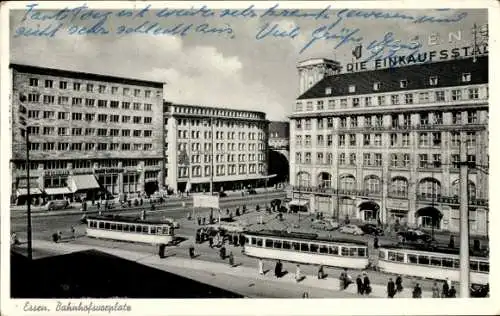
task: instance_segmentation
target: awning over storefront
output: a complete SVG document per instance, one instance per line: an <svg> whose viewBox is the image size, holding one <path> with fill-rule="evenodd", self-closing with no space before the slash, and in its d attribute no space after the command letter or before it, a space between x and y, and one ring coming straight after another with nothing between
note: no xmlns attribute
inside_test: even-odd
<svg viewBox="0 0 500 316"><path fill-rule="evenodd" d="M310 202L307 200L293 200L289 202L289 205L292 206L292 205L295 206L303 206L301 207L308 206L306 205Z"/></svg>
<svg viewBox="0 0 500 316"><path fill-rule="evenodd" d="M71 191L74 192L82 190L95 189L100 188L100 187L94 175L75 175L71 177L70 185Z"/></svg>
<svg viewBox="0 0 500 316"><path fill-rule="evenodd" d="M28 195L28 191L27 188L21 188L16 191L16 195L19 196ZM30 194L33 195L41 195L42 193L42 191L38 188L30 188Z"/></svg>
<svg viewBox="0 0 500 316"><path fill-rule="evenodd" d="M72 193L68 187L63 187L59 188L48 188L44 189L45 193L48 195L55 195L66 194L70 194Z"/></svg>

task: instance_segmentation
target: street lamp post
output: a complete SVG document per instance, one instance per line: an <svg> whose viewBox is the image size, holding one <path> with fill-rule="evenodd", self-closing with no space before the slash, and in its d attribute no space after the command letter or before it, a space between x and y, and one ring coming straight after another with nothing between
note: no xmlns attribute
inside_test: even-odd
<svg viewBox="0 0 500 316"><path fill-rule="evenodd" d="M27 184L27 243L28 259L32 261L32 230L31 209L31 205L30 182L30 174L29 145L30 147L29 138L29 128L27 125L25 134L26 133L25 137L26 143L26 150Z"/></svg>

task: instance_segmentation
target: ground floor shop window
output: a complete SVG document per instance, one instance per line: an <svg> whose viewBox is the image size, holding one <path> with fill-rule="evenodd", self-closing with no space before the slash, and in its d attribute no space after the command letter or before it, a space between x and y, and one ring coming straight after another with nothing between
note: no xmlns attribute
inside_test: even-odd
<svg viewBox="0 0 500 316"><path fill-rule="evenodd" d="M118 182L118 175L116 174L112 174L108 175L100 175L98 181L104 189L108 192L112 194L117 194L119 193Z"/></svg>

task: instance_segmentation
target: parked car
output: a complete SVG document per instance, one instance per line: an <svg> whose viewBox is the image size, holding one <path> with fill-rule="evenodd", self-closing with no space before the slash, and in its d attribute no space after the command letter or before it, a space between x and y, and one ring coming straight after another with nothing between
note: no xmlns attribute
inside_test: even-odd
<svg viewBox="0 0 500 316"><path fill-rule="evenodd" d="M255 189L248 189L247 193L250 195L256 195L257 193Z"/></svg>
<svg viewBox="0 0 500 316"><path fill-rule="evenodd" d="M279 199L273 199L270 203L271 207L276 206L279 208L281 205L282 201Z"/></svg>
<svg viewBox="0 0 500 316"><path fill-rule="evenodd" d="M428 234L422 231L410 229L406 231L402 231L397 233L399 241L402 242L423 242L427 243L432 241L432 237Z"/></svg>
<svg viewBox="0 0 500 316"><path fill-rule="evenodd" d="M164 217L163 220L164 221L169 224L173 226L175 228L180 228L180 224L172 218L170 218Z"/></svg>
<svg viewBox="0 0 500 316"><path fill-rule="evenodd" d="M339 231L342 233L357 235L362 235L364 234L362 230L358 226L351 224L350 224L340 227Z"/></svg>
<svg viewBox="0 0 500 316"><path fill-rule="evenodd" d="M360 225L361 230L366 234L377 236L381 236L384 235L384 231L380 228L373 224L365 224L361 226Z"/></svg>
<svg viewBox="0 0 500 316"><path fill-rule="evenodd" d="M51 200L50 202L49 200L45 206L45 209L49 211L54 210L56 210L65 209L69 207L69 202L66 200Z"/></svg>
<svg viewBox="0 0 500 316"><path fill-rule="evenodd" d="M339 227L334 227L329 221L323 220L316 220L312 223L311 227L315 229L330 231L332 231Z"/></svg>
<svg viewBox="0 0 500 316"><path fill-rule="evenodd" d="M227 197L227 193L221 191L221 192L218 193L218 196L221 198Z"/></svg>

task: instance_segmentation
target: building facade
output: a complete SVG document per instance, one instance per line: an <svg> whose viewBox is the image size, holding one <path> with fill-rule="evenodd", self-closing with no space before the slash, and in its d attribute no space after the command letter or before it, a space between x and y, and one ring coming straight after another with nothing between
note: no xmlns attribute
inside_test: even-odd
<svg viewBox="0 0 500 316"><path fill-rule="evenodd" d="M165 167L165 184L174 191L209 192L211 182L213 192L228 190L238 190L249 186L255 187L263 183L267 177L267 160L268 122L265 117L265 113L222 108L176 104L164 102Z"/></svg>
<svg viewBox="0 0 500 316"><path fill-rule="evenodd" d="M353 73L338 73L331 75L311 75L315 70L322 74L327 65L314 64L304 71L301 64L298 68L301 83L320 78L309 87L304 88L297 100L291 117L290 138L290 180L293 197L313 211L322 211L342 219L347 216L365 221L380 221L384 223L406 223L410 226L433 227L440 230L458 231L460 184L458 163L460 159L460 142L467 142L467 160L470 164L468 175L468 193L471 234L486 235L488 227L488 55L476 59L460 59L388 69L382 69Z"/></svg>
<svg viewBox="0 0 500 316"><path fill-rule="evenodd" d="M271 185L288 183L289 179L289 159L290 146L289 142L290 128L289 122L279 121L270 121L269 126L269 175L275 175L270 181Z"/></svg>
<svg viewBox="0 0 500 316"><path fill-rule="evenodd" d="M10 65L12 85L11 105L12 139L12 197L20 204L27 193L27 168L30 168L30 187L34 196L45 196L49 199L65 197L80 193L89 194L88 199L94 199L107 193L113 195L144 192L151 193L163 185L163 130L162 126L163 96L163 83L15 64ZM29 151L30 165L26 166L26 127L29 132Z"/></svg>

